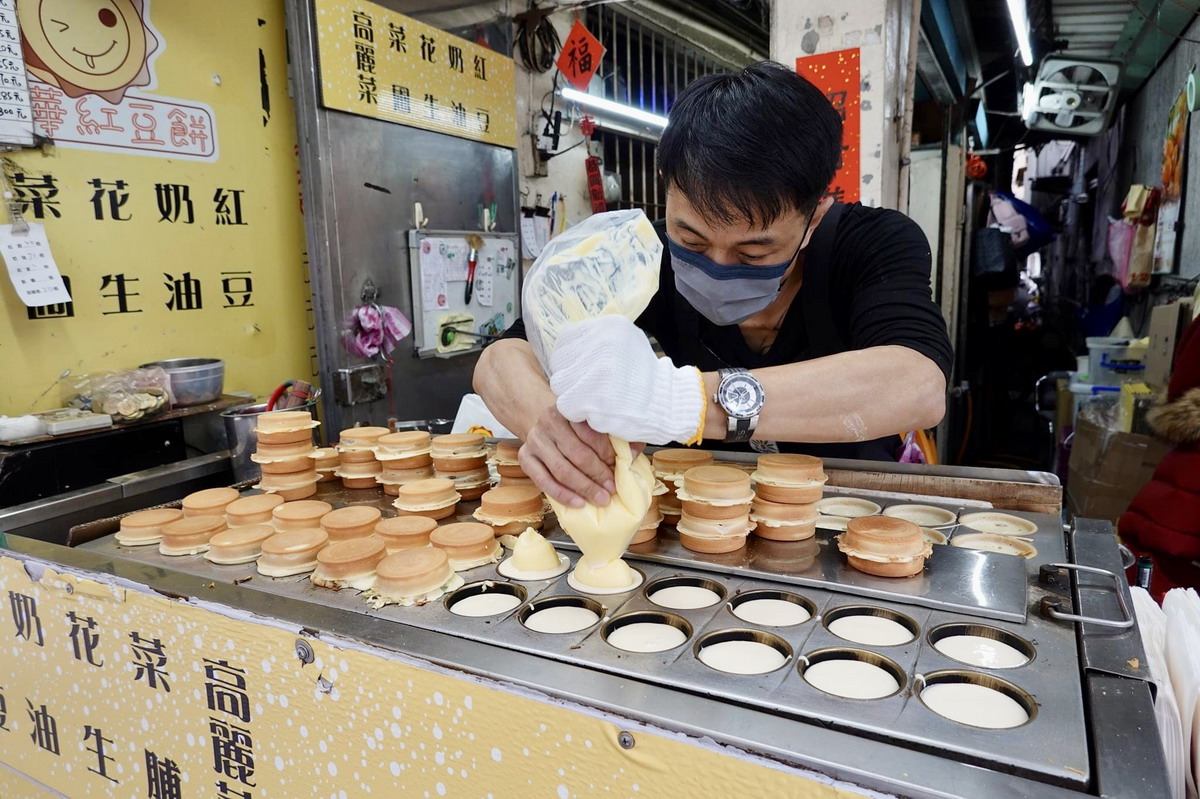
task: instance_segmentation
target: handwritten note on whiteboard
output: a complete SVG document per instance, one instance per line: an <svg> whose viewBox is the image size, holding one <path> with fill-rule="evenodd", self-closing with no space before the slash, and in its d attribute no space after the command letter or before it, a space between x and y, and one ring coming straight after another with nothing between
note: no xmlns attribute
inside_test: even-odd
<svg viewBox="0 0 1200 799"><path fill-rule="evenodd" d="M6 264L10 281L24 305L34 307L70 302L71 298L53 258L44 226L36 223L29 223L27 233L14 233L12 225L0 225L0 252Z"/></svg>
<svg viewBox="0 0 1200 799"><path fill-rule="evenodd" d="M475 292L478 304L483 307L494 307L494 270L491 257L489 255L485 261L478 263L475 281Z"/></svg>
<svg viewBox="0 0 1200 799"><path fill-rule="evenodd" d="M16 14L16 0L0 0L0 76L4 78L0 82L0 142L30 147L34 144L33 121L24 60Z"/></svg>

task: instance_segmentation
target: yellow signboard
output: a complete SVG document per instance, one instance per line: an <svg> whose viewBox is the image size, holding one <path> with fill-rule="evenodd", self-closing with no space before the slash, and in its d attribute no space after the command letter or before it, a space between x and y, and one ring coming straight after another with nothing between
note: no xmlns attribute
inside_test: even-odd
<svg viewBox="0 0 1200 799"><path fill-rule="evenodd" d="M508 147L516 147L515 86L514 62L502 54L371 3L340 0L315 0L323 102L329 108Z"/></svg>
<svg viewBox="0 0 1200 799"><path fill-rule="evenodd" d="M22 31L38 29L24 40L29 94L37 132L48 140L41 149L12 152L3 165L8 187L24 219L44 224L55 260L69 283L72 302L26 309L0 275L0 414L18 414L62 405L59 375L127 369L149 361L178 357L216 357L226 360L226 389L265 394L286 378L311 378L315 366L294 113L288 94L283 0L215 0L205 3L133 0L111 3L98 13L95 4L23 0L17 8Z"/></svg>
<svg viewBox="0 0 1200 799"><path fill-rule="evenodd" d="M204 608L133 588L122 588L0 555L0 762L45 786L72 797L253 799L257 797L590 797L757 796L802 799L847 799L854 794L821 778L684 736L664 734L616 717L394 655L390 658L345 641L320 639L211 605ZM632 731L637 744L631 749L618 743L621 730ZM21 784L0 770L0 788Z"/></svg>

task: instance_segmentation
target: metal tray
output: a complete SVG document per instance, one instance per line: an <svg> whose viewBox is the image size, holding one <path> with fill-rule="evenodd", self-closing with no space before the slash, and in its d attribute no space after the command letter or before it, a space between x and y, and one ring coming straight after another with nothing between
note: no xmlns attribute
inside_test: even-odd
<svg viewBox="0 0 1200 799"><path fill-rule="evenodd" d="M519 607L492 617L462 617L449 611L446 599L419 607L390 606L373 611L354 590L335 591L314 587L305 575L276 579L258 576L254 563L219 567L199 556L165 557L154 547L121 547L110 536L85 545L85 549L256 591L343 609L391 622L497 645L582 667L662 684L721 702L763 709L784 717L850 731L862 736L931 751L965 762L1002 770L1077 789L1086 786L1090 767L1074 631L1033 616L1023 625L916 607L903 599L867 601L840 586L798 585L777 574L764 579L715 575L711 568L634 563L646 577L641 589L623 594L591 597L604 605L604 616L598 624L574 634L542 634L525 628L517 617L532 600L575 594L563 577L535 583L520 583L527 594ZM981 730L945 720L925 708L912 692L914 676L950 667L963 668L934 650L925 636L930 628L948 621L983 623L1013 632L1036 646L1036 658L1024 667L1008 670L970 669L1007 679L1032 696L1038 707L1035 719L1014 730ZM841 699L813 689L796 670L798 657L834 645L874 651L895 661L905 672L904 689L889 698L869 701ZM744 676L715 671L695 659L695 642L708 633L733 628L754 629L779 635L792 651L784 667L768 674ZM920 634L909 644L897 647L869 647L842 641L823 628L820 615L837 606L874 605L908 615L920 626ZM685 619L693 630L686 644L664 652L640 654L614 649L600 635L607 621L628 613L658 609ZM818 615L792 628L765 628L747 623L730 613L728 599L742 592L759 589L792 591L812 600ZM727 592L726 601L698 610L662 609L648 599L644 588L657 579L678 574L718 581ZM468 584L486 580L508 583L491 565L462 573ZM1023 586L1027 579L1023 566L1019 578Z"/></svg>
<svg viewBox="0 0 1200 799"><path fill-rule="evenodd" d="M1030 560L949 546L936 546L923 574L907 579L878 578L850 568L836 546L836 533L818 530L815 539L805 542L774 542L749 535L746 547L732 553L712 555L693 552L682 546L672 526L663 525L654 541L630 547L626 559L699 569L725 575L751 576L798 586L827 588L861 596L1001 620L1024 622L1028 606L1028 574L1035 571L1034 564L1064 557L1062 526L1057 518L1048 514L1011 513L1038 524L1038 532L1033 539L1039 555ZM578 551L578 546L549 519L544 532L560 548ZM976 511L942 503L920 502L958 513ZM911 502L870 498L883 507ZM957 527L945 531L951 539L959 531L974 532Z"/></svg>

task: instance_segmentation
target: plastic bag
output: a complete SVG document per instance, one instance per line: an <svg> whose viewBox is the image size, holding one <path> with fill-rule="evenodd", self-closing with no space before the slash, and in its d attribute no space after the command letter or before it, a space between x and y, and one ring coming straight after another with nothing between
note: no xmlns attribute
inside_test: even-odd
<svg viewBox="0 0 1200 799"><path fill-rule="evenodd" d="M999 228L989 227L975 230L972 251L972 275L988 292L1014 288L1019 283L1019 273L1016 256L1010 236Z"/></svg>
<svg viewBox="0 0 1200 799"><path fill-rule="evenodd" d="M156 413L173 404L170 375L159 367L72 376L64 382L64 402L67 406L110 415L116 421L134 421Z"/></svg>
<svg viewBox="0 0 1200 799"><path fill-rule="evenodd" d="M522 289L523 317L529 342L544 371L548 374L549 357L562 327L569 323L608 314L622 314L633 321L643 312L658 289L662 243L642 210L625 210L594 215L552 239L535 261Z"/></svg>
<svg viewBox="0 0 1200 799"><path fill-rule="evenodd" d="M478 394L469 393L464 395L457 412L451 432L455 434L470 433L482 434L490 438L517 438L514 434L507 430L495 417L487 407L482 398Z"/></svg>
<svg viewBox="0 0 1200 799"><path fill-rule="evenodd" d="M1107 232L1107 249L1109 257L1113 264L1112 277L1125 289L1130 288L1130 277L1129 270L1131 253L1136 229L1136 225L1128 219L1109 217Z"/></svg>
<svg viewBox="0 0 1200 799"><path fill-rule="evenodd" d="M1034 252L1053 241L1056 237L1053 227L1037 209L1030 205L1005 192L995 191L990 194L990 217L989 224L997 224L1009 229L1017 256L1022 258Z"/></svg>
<svg viewBox="0 0 1200 799"><path fill-rule="evenodd" d="M916 440L916 431L909 431L898 453L898 462L903 463L909 463L922 464L926 463L925 455Z"/></svg>

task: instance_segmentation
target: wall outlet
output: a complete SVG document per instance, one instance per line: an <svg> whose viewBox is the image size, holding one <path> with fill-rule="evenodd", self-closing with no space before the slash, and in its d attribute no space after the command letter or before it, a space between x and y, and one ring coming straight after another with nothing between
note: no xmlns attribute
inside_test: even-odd
<svg viewBox="0 0 1200 799"><path fill-rule="evenodd" d="M543 152L540 146L540 138L538 134L531 134L532 148L532 173L527 177L548 177L548 166L543 157Z"/></svg>
<svg viewBox="0 0 1200 799"><path fill-rule="evenodd" d="M383 400L386 395L386 373L382 364L364 364L351 367L338 369L335 375L335 396L338 403L345 406L350 406Z"/></svg>

